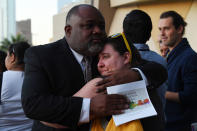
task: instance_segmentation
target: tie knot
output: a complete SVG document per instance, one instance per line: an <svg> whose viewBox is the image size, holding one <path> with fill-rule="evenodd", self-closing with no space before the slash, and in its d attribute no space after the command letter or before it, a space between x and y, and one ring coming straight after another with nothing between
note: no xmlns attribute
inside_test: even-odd
<svg viewBox="0 0 197 131"><path fill-rule="evenodd" d="M86 82L90 80L91 80L91 75L92 77L91 72L91 61L92 61L91 57L84 56L82 60L82 65L84 68L84 77Z"/></svg>
<svg viewBox="0 0 197 131"><path fill-rule="evenodd" d="M91 57L87 56L85 56L82 58L86 61L91 61Z"/></svg>
<svg viewBox="0 0 197 131"><path fill-rule="evenodd" d="M82 65L85 66L89 64L91 64L91 57L85 56L84 56L82 60Z"/></svg>

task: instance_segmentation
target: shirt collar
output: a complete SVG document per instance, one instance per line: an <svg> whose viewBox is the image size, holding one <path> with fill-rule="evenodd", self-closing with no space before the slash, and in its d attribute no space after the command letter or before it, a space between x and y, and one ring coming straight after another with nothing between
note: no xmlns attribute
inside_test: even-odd
<svg viewBox="0 0 197 131"><path fill-rule="evenodd" d="M186 38L182 38L181 42L171 51L170 51L168 56L167 59L168 63L174 59L180 54L184 51L182 50L184 50L189 47L190 47L190 46Z"/></svg>
<svg viewBox="0 0 197 131"><path fill-rule="evenodd" d="M134 46L139 50L144 50L145 52L145 50L149 51L150 50L148 45L147 44L139 43L134 43Z"/></svg>
<svg viewBox="0 0 197 131"><path fill-rule="evenodd" d="M72 52L79 64L81 64L83 57L84 56L80 54L75 51L70 47L68 48L70 48Z"/></svg>

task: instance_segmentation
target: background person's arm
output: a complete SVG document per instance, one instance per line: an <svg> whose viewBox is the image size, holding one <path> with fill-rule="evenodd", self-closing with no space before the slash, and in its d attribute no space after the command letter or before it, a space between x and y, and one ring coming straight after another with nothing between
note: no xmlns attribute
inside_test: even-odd
<svg viewBox="0 0 197 131"><path fill-rule="evenodd" d="M179 94L180 93L176 92L166 91L165 98L168 100L173 101L179 103L180 103Z"/></svg>
<svg viewBox="0 0 197 131"><path fill-rule="evenodd" d="M179 102L182 104L180 105L189 106L195 106L194 103L196 103L197 97L197 64L197 54L194 54L188 57L190 59L186 59L183 64L181 70L181 76L180 76L182 79L182 89L176 92L172 92L168 91L166 93L166 97L167 99L172 101ZM180 88L179 86L179 88L177 87L179 90Z"/></svg>

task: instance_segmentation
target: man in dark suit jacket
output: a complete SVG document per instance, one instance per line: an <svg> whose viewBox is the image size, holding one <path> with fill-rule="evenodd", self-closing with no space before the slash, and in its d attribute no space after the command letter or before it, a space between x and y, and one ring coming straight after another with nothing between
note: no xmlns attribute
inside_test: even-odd
<svg viewBox="0 0 197 131"><path fill-rule="evenodd" d="M102 41L106 36L104 19L102 15L95 7L88 5L80 5L72 8L69 12L66 19L65 34L65 38L50 44L30 48L25 55L25 75L22 92L22 103L25 114L29 117L35 120L32 130L45 131L52 131L57 129L44 125L40 121L55 123L66 126L67 128L61 130L70 131L89 131L89 126L88 122L92 119L104 116L123 113L121 111L128 108L128 102L124 96L118 95L99 95L90 99L88 98L72 97L85 83L83 72L79 58L86 56L91 56L93 60L92 63L92 77L95 77L98 73L96 67L97 61L95 55L102 50ZM149 81L159 80L155 83L159 84L166 80L166 72L163 67L154 63L149 63L140 67L139 67L144 73ZM128 70L123 73L116 73L108 81L104 81L103 87L104 86L111 84L117 84L140 79L138 72L132 70ZM157 76L157 71L161 71L161 75ZM117 82L113 79L115 78L120 80ZM128 79L122 79L126 77Z"/></svg>

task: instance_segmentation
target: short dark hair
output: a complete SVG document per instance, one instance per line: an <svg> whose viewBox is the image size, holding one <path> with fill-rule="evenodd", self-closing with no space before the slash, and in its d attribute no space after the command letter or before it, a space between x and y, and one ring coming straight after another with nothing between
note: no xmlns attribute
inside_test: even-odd
<svg viewBox="0 0 197 131"><path fill-rule="evenodd" d="M18 65L23 64L24 64L24 59L23 61L24 57L24 56L26 49L27 49L31 46L26 42L20 42L12 44L11 44L8 50L9 54L14 54L17 59L17 63Z"/></svg>
<svg viewBox="0 0 197 131"><path fill-rule="evenodd" d="M148 41L151 35L152 27L152 22L150 16L148 14L141 10L134 10L129 13L128 13L124 19L123 24L123 30L128 39L134 43L146 43L146 41Z"/></svg>
<svg viewBox="0 0 197 131"><path fill-rule="evenodd" d="M183 29L182 36L185 32L185 27L187 24L184 20L182 16L175 11L165 11L167 12L163 12L160 16L160 19L165 18L172 17L173 21L173 25L175 26L175 29L177 29L181 26L183 26Z"/></svg>
<svg viewBox="0 0 197 131"><path fill-rule="evenodd" d="M3 72L7 70L5 66L5 59L7 55L5 52L0 50L0 65Z"/></svg>
<svg viewBox="0 0 197 131"><path fill-rule="evenodd" d="M124 55L125 52L129 52L128 49L127 49L123 38L121 34L120 36L114 38L111 36L106 39L105 44L110 44L114 49L116 51L121 55ZM138 62L139 64L141 61L141 57L138 51L132 43L131 41L128 41L128 43L131 49L132 55L131 67L132 66L136 66Z"/></svg>
<svg viewBox="0 0 197 131"><path fill-rule="evenodd" d="M79 4L81 5L77 5L71 8L67 14L66 19L66 24L67 26L68 22L70 19L72 15L76 15L78 12L79 7L80 7L84 6L93 8L97 10L99 10L97 8L91 5L85 4Z"/></svg>

